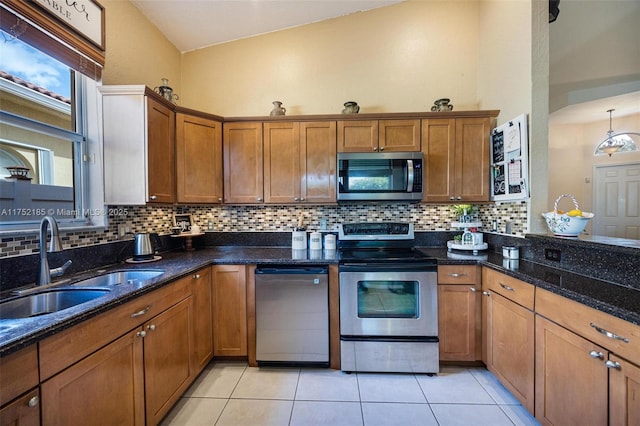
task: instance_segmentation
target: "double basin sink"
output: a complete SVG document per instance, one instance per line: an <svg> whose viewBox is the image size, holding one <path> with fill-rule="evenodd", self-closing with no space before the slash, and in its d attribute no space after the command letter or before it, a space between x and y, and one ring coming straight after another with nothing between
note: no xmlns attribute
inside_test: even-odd
<svg viewBox="0 0 640 426"><path fill-rule="evenodd" d="M58 312L107 295L116 286L126 284L142 285L146 282L164 273L164 270L146 270L139 269L131 270L114 271L68 284L46 288L41 290L35 289L28 294L12 298L0 303L0 320L29 318Z"/></svg>

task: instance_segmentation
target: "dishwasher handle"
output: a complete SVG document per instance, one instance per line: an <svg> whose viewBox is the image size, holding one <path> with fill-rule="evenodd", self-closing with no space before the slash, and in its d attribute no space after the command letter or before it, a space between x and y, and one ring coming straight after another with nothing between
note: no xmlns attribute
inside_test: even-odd
<svg viewBox="0 0 640 426"><path fill-rule="evenodd" d="M255 270L255 275L309 275L328 274L328 266L307 266L285 265L258 265Z"/></svg>

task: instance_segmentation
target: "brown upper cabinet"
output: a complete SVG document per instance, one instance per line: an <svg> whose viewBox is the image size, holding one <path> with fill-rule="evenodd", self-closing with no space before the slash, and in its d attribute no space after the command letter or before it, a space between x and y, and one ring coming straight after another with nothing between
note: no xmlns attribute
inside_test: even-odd
<svg viewBox="0 0 640 426"><path fill-rule="evenodd" d="M223 179L222 140L222 122L210 118L180 112L176 113L176 166L177 202L182 203L223 203Z"/></svg>
<svg viewBox="0 0 640 426"><path fill-rule="evenodd" d="M170 203L175 201L175 113L171 108L147 96L148 132L148 202Z"/></svg>
<svg viewBox="0 0 640 426"><path fill-rule="evenodd" d="M490 142L489 138L490 132L495 126L495 117L459 118L422 119L422 151L424 155L424 202L476 202L489 201L490 194L489 155Z"/></svg>
<svg viewBox="0 0 640 426"><path fill-rule="evenodd" d="M332 121L319 121L317 122L269 122L264 124L264 199L266 203L331 203L336 201L336 123Z"/></svg>
<svg viewBox="0 0 640 426"><path fill-rule="evenodd" d="M420 137L420 119L394 120L370 120L338 121L337 125L338 133L338 152L389 152L420 151L421 142Z"/></svg>
<svg viewBox="0 0 640 426"><path fill-rule="evenodd" d="M224 186L224 203L262 203L264 199L263 190L263 153L262 122L233 122L224 124L223 129Z"/></svg>

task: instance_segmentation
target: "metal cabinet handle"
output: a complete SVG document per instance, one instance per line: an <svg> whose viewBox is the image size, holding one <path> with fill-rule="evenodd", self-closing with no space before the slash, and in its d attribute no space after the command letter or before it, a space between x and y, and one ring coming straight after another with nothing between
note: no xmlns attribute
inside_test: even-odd
<svg viewBox="0 0 640 426"><path fill-rule="evenodd" d="M262 201L262 197L257 197L257 201Z"/></svg>
<svg viewBox="0 0 640 426"><path fill-rule="evenodd" d="M200 274L196 274L192 277L195 279L200 279L201 277L201 275Z"/></svg>
<svg viewBox="0 0 640 426"><path fill-rule="evenodd" d="M152 305L147 305L145 308L139 311L133 313L129 316L132 318L138 317L144 315L150 310L151 306Z"/></svg>
<svg viewBox="0 0 640 426"><path fill-rule="evenodd" d="M150 200L155 200L157 199L157 195L150 195Z"/></svg>
<svg viewBox="0 0 640 426"><path fill-rule="evenodd" d="M384 151L384 146L383 146L379 148L379 151Z"/></svg>
<svg viewBox="0 0 640 426"><path fill-rule="evenodd" d="M144 331L140 331L136 333L136 336L139 337L144 337L146 336L146 332Z"/></svg>
<svg viewBox="0 0 640 426"><path fill-rule="evenodd" d="M488 297L489 295L490 297L491 293L487 291L483 291L482 293L483 295Z"/></svg>
<svg viewBox="0 0 640 426"><path fill-rule="evenodd" d="M148 325L147 329L150 331L152 331L156 330L156 326L155 324L152 324Z"/></svg>
<svg viewBox="0 0 640 426"><path fill-rule="evenodd" d="M455 198L458 200L462 200L462 198L463 197L459 196Z"/></svg>
<svg viewBox="0 0 640 426"><path fill-rule="evenodd" d="M27 403L28 407L36 407L39 403L39 397L37 396L33 396L32 399L31 397Z"/></svg>
<svg viewBox="0 0 640 426"><path fill-rule="evenodd" d="M448 275L452 277L456 277L455 278L459 277L463 277L467 275L466 273L449 273Z"/></svg>
<svg viewBox="0 0 640 426"><path fill-rule="evenodd" d="M455 197L451 196L450 199L451 201L455 200Z"/></svg>
<svg viewBox="0 0 640 426"><path fill-rule="evenodd" d="M590 322L590 326L600 333L608 337L613 339L622 341L626 343L629 343L629 339L622 336L617 335L604 329L599 327L595 324Z"/></svg>
<svg viewBox="0 0 640 426"><path fill-rule="evenodd" d="M377 146L376 148L375 146L373 149L374 152L377 152L378 150Z"/></svg>
<svg viewBox="0 0 640 426"><path fill-rule="evenodd" d="M604 357L603 353L598 351L593 350L589 352L589 356L595 359L604 359Z"/></svg>
<svg viewBox="0 0 640 426"><path fill-rule="evenodd" d="M223 202L223 198L218 198L218 200L221 204Z"/></svg>
<svg viewBox="0 0 640 426"><path fill-rule="evenodd" d="M472 292L477 292L477 289L473 287L471 287L470 290Z"/></svg>
<svg viewBox="0 0 640 426"><path fill-rule="evenodd" d="M294 201L299 201L300 199L298 197L294 197Z"/></svg>
<svg viewBox="0 0 640 426"><path fill-rule="evenodd" d="M305 201L305 199L306 198L302 197L301 196L300 201Z"/></svg>
<svg viewBox="0 0 640 426"><path fill-rule="evenodd" d="M615 361L607 360L605 363L605 364L607 368L616 369L620 369L621 367L620 363Z"/></svg>
<svg viewBox="0 0 640 426"><path fill-rule="evenodd" d="M500 282L500 286L506 290L510 291L515 292L515 289L514 288L504 284Z"/></svg>

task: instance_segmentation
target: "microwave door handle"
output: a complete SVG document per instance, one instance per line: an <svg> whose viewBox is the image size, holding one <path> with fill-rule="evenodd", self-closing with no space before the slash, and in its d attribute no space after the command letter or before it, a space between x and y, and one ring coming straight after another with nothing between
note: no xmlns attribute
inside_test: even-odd
<svg viewBox="0 0 640 426"><path fill-rule="evenodd" d="M414 173L414 169L413 160L407 160L407 192L413 192Z"/></svg>

